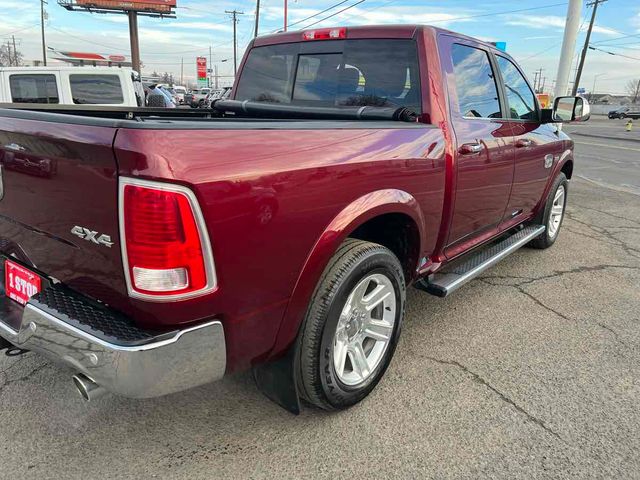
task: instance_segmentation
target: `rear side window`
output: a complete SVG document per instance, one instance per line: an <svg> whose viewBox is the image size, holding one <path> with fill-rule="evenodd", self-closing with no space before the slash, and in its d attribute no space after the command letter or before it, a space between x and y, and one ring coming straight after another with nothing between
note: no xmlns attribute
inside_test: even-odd
<svg viewBox="0 0 640 480"><path fill-rule="evenodd" d="M455 43L452 47L452 58L459 111L465 118L501 118L500 105L495 77L489 60L488 53L483 50Z"/></svg>
<svg viewBox="0 0 640 480"><path fill-rule="evenodd" d="M119 76L115 75L87 74L70 74L70 79L71 91L74 104L122 104L124 101L122 88Z"/></svg>
<svg viewBox="0 0 640 480"><path fill-rule="evenodd" d="M310 106L336 107L351 106L408 107L421 114L419 71L416 43L412 40L371 40L359 39L341 41L296 43L252 48L240 78L235 99L242 100Z"/></svg>
<svg viewBox="0 0 640 480"><path fill-rule="evenodd" d="M538 116L535 96L524 78L520 72L511 61L501 56L497 56L497 62L504 82L508 104L510 118L529 120L537 120Z"/></svg>
<svg viewBox="0 0 640 480"><path fill-rule="evenodd" d="M15 74L10 76L10 86L12 101L19 103L59 104L59 98L57 84L55 75L49 74Z"/></svg>

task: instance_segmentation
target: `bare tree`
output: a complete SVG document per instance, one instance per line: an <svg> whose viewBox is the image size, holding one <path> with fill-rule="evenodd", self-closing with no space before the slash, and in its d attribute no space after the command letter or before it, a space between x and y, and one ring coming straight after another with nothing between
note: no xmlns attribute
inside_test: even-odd
<svg viewBox="0 0 640 480"><path fill-rule="evenodd" d="M626 90L632 98L632 103L636 103L638 100L640 96L640 79L634 79L636 80L631 80L627 82L626 86Z"/></svg>
<svg viewBox="0 0 640 480"><path fill-rule="evenodd" d="M13 49L10 44L2 44L0 47L0 66L23 66L23 54L18 50Z"/></svg>

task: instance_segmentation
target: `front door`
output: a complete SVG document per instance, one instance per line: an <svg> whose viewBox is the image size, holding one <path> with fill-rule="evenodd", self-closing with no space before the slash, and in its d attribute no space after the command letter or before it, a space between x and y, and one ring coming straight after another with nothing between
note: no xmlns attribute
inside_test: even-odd
<svg viewBox="0 0 640 480"><path fill-rule="evenodd" d="M449 95L452 124L457 145L455 167L456 171L455 202L450 227L446 254L450 257L473 244L496 233L506 208L512 183L514 164L511 127L508 119L504 120L496 77L488 51L482 47L465 40L448 37L450 54L443 59L443 67L446 72Z"/></svg>
<svg viewBox="0 0 640 480"><path fill-rule="evenodd" d="M554 164L560 157L562 144L557 135L557 128L552 124L540 124L540 113L536 98L527 81L515 64L505 56L497 54L496 60L504 88L509 120L513 133L512 143L515 154L515 170L512 190L505 214L503 226L518 223L532 212L542 197Z"/></svg>

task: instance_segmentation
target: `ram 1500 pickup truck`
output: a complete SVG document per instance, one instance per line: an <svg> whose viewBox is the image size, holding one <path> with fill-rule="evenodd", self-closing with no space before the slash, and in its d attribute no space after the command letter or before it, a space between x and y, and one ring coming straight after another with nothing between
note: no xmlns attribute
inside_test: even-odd
<svg viewBox="0 0 640 480"><path fill-rule="evenodd" d="M200 113L76 109L39 106L0 109L0 154L3 198L0 202L0 246L3 287L0 303L1 345L13 353L35 351L71 369L75 385L86 400L108 391L133 398L161 396L212 382L232 372L252 367L257 386L269 397L291 411L299 411L301 399L324 409L343 409L365 398L381 379L392 358L401 331L407 285L442 298L523 245L547 249L558 239L574 164L572 140L559 129L559 122L587 120L590 108L582 98L557 97L553 109L541 110L529 83L513 58L490 44L430 26L340 27L257 37L246 51L231 97Z"/></svg>

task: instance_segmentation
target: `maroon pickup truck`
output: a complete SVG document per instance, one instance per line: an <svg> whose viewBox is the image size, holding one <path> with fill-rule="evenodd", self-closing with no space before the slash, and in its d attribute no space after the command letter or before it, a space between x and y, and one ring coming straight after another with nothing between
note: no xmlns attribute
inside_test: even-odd
<svg viewBox="0 0 640 480"><path fill-rule="evenodd" d="M416 25L339 28L287 33L255 38L245 55L230 99L216 102L211 110L158 112L145 109L103 109L13 105L0 109L0 150L2 197L0 204L0 247L3 289L0 301L0 346L13 355L34 350L72 370L75 385L86 400L108 391L136 399L165 395L214 381L237 370L252 368L257 385L269 397L291 411L299 411L301 399L324 409L341 409L359 402L377 385L389 365L401 331L408 284L442 298L523 245L544 249L555 243L562 222L573 165L573 142L559 129L560 122L587 120L590 108L581 98L557 97L553 109L542 111L527 80L511 56L486 43L441 29Z"/></svg>

